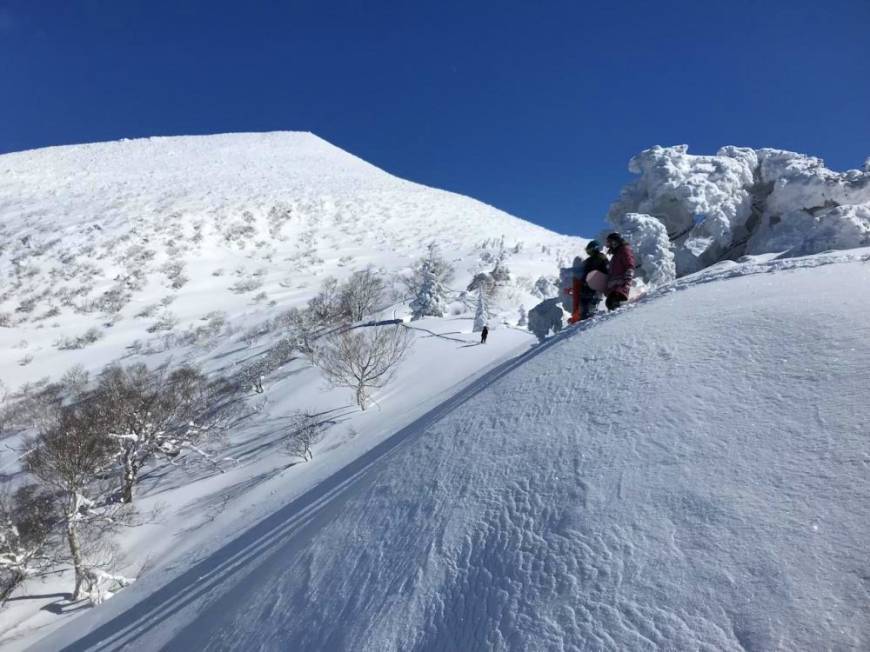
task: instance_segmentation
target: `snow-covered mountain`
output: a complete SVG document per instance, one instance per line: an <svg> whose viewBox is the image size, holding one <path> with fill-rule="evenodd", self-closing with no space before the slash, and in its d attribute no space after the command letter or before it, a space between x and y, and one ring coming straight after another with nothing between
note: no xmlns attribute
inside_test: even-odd
<svg viewBox="0 0 870 652"><path fill-rule="evenodd" d="M212 377L234 377L254 367L262 387L234 386L231 399L240 406L224 435L202 444L210 459L190 454L146 466L134 502L140 524L116 534L110 569L137 581L94 610L69 602L70 572L33 579L0 612L0 645L14 651L38 641L37 650L190 649L862 649L870 640L865 614L869 491L868 404L870 248L797 257L802 252L862 245L866 172L837 174L767 150L725 149L715 157L690 157L684 148L654 148L634 161L641 178L624 192L609 216L637 244L646 294L614 314L600 315L540 344L519 324L520 310L556 294L557 271L581 251L586 240L557 235L473 200L398 179L306 133L273 133L154 139L47 149L0 156L0 377L8 391L57 378L75 364L95 372L108 362L193 363ZM315 296L325 276L345 277L370 265L386 281L406 274L434 240L457 271L447 314L406 323L414 347L363 413L347 388L329 386L307 356L286 349L284 313ZM493 331L485 347L471 328L475 307L462 293L473 279L499 265L500 289L491 306ZM324 415L325 428L305 463L285 445L298 410ZM4 434L0 470L13 484L21 480L20 431ZM408 298L397 291L370 315L385 320L408 317Z"/></svg>
<svg viewBox="0 0 870 652"><path fill-rule="evenodd" d="M870 303L857 288L870 289L870 249L781 261L729 263L679 281L617 313L592 319L497 367L251 528L192 565L155 572L40 644L36 649L305 650L772 649L866 649L869 643L866 543L870 534L870 406L865 395L870 382ZM260 496L281 490L281 477L264 484ZM218 522L224 529L239 517L234 511Z"/></svg>
<svg viewBox="0 0 870 652"><path fill-rule="evenodd" d="M583 240L561 236L466 197L398 179L308 133L272 133L160 138L49 148L0 156L0 328L0 369L5 383L13 387L59 373L77 363L90 367L116 359L135 342L145 348L179 349L180 344L220 335L241 323L253 324L312 297L326 275L341 277L372 264L388 277L409 267L432 240L438 243L457 269L456 288L461 291L475 273L491 268L495 249L504 238L512 280L505 297L504 314L515 323L519 306L531 307L541 298L534 285L541 276L556 278L558 266L582 251Z"/></svg>
<svg viewBox="0 0 870 652"><path fill-rule="evenodd" d="M488 368L528 348L536 338L516 325L526 308L555 293L558 268L582 250L585 240L558 235L474 200L398 179L308 133L273 133L151 139L45 149L0 156L0 396L31 395L76 366L95 374L107 363L194 364L213 379L244 380L235 399L244 413L221 438L203 444L219 466L190 455L170 466L164 460L145 472L135 501L139 515L159 511L160 519L125 531L117 539L122 554L111 566L131 577L142 577L143 564L186 565L370 448ZM392 383L373 396L374 407L364 414L352 404L352 391L331 387L308 359L286 347L288 308L301 307L318 292L325 277L344 278L371 265L389 291L370 317L407 318L410 299L395 278L406 274L433 241L456 271L445 317L415 321L407 326L416 340ZM0 613L0 639L5 647L26 645L35 630L60 624L50 598L9 602ZM472 332L475 296L461 297L471 279L497 265L500 270L500 289L488 307L494 333L486 347L472 346L480 337ZM314 460L304 465L286 449L286 435L297 410L328 415L329 426L314 447ZM1 422L0 471L13 487L21 482L22 431ZM25 593L43 595L70 590L68 573L34 584ZM280 478L281 489L264 495L255 490L269 478ZM211 524L222 513L235 515L217 529ZM261 380L260 392L251 391L250 378Z"/></svg>

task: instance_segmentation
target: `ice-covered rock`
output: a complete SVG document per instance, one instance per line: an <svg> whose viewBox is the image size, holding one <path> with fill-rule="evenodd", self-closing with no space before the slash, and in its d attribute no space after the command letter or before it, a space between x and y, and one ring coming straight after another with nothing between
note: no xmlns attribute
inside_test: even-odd
<svg viewBox="0 0 870 652"><path fill-rule="evenodd" d="M640 213L652 216L662 224L673 247L677 275L690 273L724 259L730 259L748 253L786 252L790 255L809 254L832 248L851 248L870 244L870 222L867 217L870 206L870 172L866 163L864 170L837 172L827 169L821 159L783 150L724 147L714 155L690 155L686 144L672 147L654 147L640 153L630 161L629 170L641 176L622 190L620 197L610 208L608 219L618 228L625 229L627 214Z"/></svg>
<svg viewBox="0 0 870 652"><path fill-rule="evenodd" d="M637 265L636 281L650 287L664 284L674 280L676 276L676 270L673 252L669 241L667 229L663 223L651 215L636 213L626 213L614 220L614 225L631 244L634 251Z"/></svg>

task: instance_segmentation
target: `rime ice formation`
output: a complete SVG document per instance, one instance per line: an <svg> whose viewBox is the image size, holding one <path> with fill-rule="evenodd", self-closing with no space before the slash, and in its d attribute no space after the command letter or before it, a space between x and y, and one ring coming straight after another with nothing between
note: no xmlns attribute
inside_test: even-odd
<svg viewBox="0 0 870 652"><path fill-rule="evenodd" d="M608 219L617 227L622 226L628 213L649 214L663 223L673 247L678 275L690 273L724 259L734 259L741 255L777 252L792 256L870 245L870 167L865 163L864 170L830 171L821 159L783 150L724 147L714 155L690 155L686 144L672 147L654 147L640 153L630 161L629 170L641 176L623 189L620 198L609 208Z"/></svg>

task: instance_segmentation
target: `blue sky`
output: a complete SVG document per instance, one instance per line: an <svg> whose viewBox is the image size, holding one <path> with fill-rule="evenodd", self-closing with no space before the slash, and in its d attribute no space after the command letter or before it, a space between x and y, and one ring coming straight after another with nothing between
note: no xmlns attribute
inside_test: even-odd
<svg viewBox="0 0 870 652"><path fill-rule="evenodd" d="M62 0L0 0L0 152L63 144L143 136L267 130L308 130L401 177L473 196L510 212L565 233L596 234L608 206L628 178L627 160L650 145L689 143L691 152L708 153L725 144L781 147L819 155L833 168L860 167L870 151L870 4L869 0L681 2L473 2L349 2Z"/></svg>

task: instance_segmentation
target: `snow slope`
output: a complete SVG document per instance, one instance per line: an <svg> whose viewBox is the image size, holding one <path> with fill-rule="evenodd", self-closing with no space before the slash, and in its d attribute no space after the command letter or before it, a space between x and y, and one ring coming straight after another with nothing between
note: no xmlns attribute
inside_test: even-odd
<svg viewBox="0 0 870 652"><path fill-rule="evenodd" d="M588 321L501 365L190 569L156 573L42 642L36 649L286 649L566 649L865 649L869 646L867 541L870 534L870 405L865 399L870 380L870 249L785 260L728 263L685 278L616 313Z"/></svg>
<svg viewBox="0 0 870 652"><path fill-rule="evenodd" d="M371 264L388 278L408 268L434 240L457 269L456 290L463 290L473 275L491 268L493 251L502 237L510 252L511 285L505 291L503 311L515 322L518 307L541 301L533 288L541 275L555 278L559 263L573 259L586 241L561 236L469 198L396 178L308 133L272 133L156 138L40 149L0 156L0 327L0 374L9 389L60 373L78 363L94 369L130 352L172 350L176 356L189 354L189 344L207 344L311 299L327 275L342 278Z"/></svg>
<svg viewBox="0 0 870 652"><path fill-rule="evenodd" d="M351 390L330 387L302 355L293 355L266 375L264 394L238 395L244 416L233 422L225 438L204 443L221 467L189 454L173 467L162 460L144 472L135 503L142 526L124 530L117 538L121 551L112 568L146 586L166 572L195 564L258 521L321 482L493 366L526 350L535 340L528 332L514 327L521 306L539 302L541 286L553 293L558 266L583 249L583 239L558 235L468 198L398 179L308 133L273 133L163 138L53 148L0 156L0 394L57 379L75 364L97 373L108 362L193 363L214 378L239 379L247 366L262 361L284 336L279 315L313 296L326 276L344 277L371 264L389 281L408 270L434 240L456 269L450 313L445 318L413 321L415 344L392 384L375 394L373 408L362 414L351 402ZM66 601L71 582L68 572L42 580L31 580L0 610L0 648L19 649L84 611ZM474 306L457 299L475 274L491 269L504 243L510 276L493 308L493 333L486 347L476 345L480 335L471 333ZM331 423L314 450L314 460L302 465L283 445L291 415L299 409L329 414ZM0 475L13 486L20 481L21 432L0 431ZM408 297L393 296L372 317L407 317Z"/></svg>

